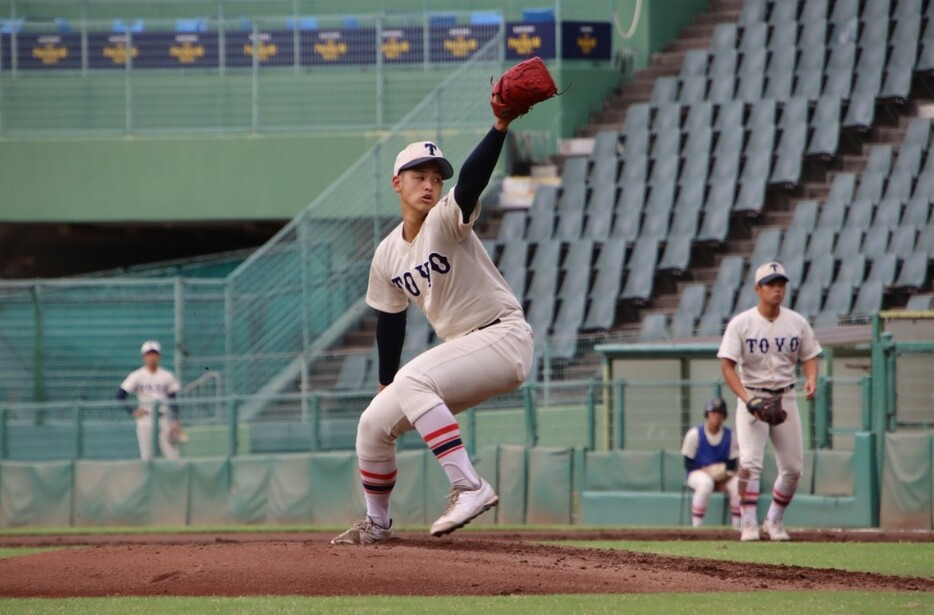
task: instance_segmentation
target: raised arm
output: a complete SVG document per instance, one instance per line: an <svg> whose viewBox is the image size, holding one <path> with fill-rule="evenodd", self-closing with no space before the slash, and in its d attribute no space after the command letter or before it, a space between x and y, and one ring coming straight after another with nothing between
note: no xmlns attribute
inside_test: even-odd
<svg viewBox="0 0 934 615"><path fill-rule="evenodd" d="M475 208L481 194L488 184L499 158L508 128L508 121L497 118L494 125L475 148L462 165L454 191L455 199L461 209L464 223L468 222Z"/></svg>

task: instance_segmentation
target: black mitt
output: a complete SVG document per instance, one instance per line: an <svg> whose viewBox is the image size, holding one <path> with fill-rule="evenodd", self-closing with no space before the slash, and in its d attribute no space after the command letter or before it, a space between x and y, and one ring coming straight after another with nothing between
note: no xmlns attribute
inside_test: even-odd
<svg viewBox="0 0 934 615"><path fill-rule="evenodd" d="M767 397L754 397L748 400L746 404L747 410L759 420L770 425L778 425L784 422L787 417L787 412L783 409L781 395Z"/></svg>

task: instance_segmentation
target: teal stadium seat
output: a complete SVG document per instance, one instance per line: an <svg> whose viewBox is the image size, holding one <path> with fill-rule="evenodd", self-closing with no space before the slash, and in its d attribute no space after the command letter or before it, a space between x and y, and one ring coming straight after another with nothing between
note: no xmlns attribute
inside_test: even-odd
<svg viewBox="0 0 934 615"><path fill-rule="evenodd" d="M778 255L782 237L782 230L775 228L763 228L758 231L751 258L751 262L756 266L766 262L776 260Z"/></svg>
<svg viewBox="0 0 934 615"><path fill-rule="evenodd" d="M799 18L799 21L805 24L818 20L825 20L827 16L828 6L828 0L805 0L803 4Z"/></svg>
<svg viewBox="0 0 934 615"><path fill-rule="evenodd" d="M656 238L646 237L637 241L627 267L628 271L625 285L619 298L623 300L641 304L648 302L651 298L654 287L654 278L659 250L659 242Z"/></svg>
<svg viewBox="0 0 934 615"><path fill-rule="evenodd" d="M884 253L872 259L872 264L870 268L866 283L878 283L883 287L891 286L894 282L897 268L898 259L895 254L888 253Z"/></svg>
<svg viewBox="0 0 934 615"><path fill-rule="evenodd" d="M924 153L920 144L912 143L905 144L904 140L900 148L899 148L897 160L893 168L894 173L906 174L912 178L916 178L921 168L921 163Z"/></svg>
<svg viewBox="0 0 934 615"><path fill-rule="evenodd" d="M707 72L708 54L706 50L696 49L686 51L682 60L679 75L682 80L688 77L695 76L705 76Z"/></svg>
<svg viewBox="0 0 934 615"><path fill-rule="evenodd" d="M674 274L680 276L689 268L691 255L691 236L670 234L666 239L664 252L662 257L658 264L658 270Z"/></svg>
<svg viewBox="0 0 934 615"><path fill-rule="evenodd" d="M364 377L366 373L367 355L359 354L352 354L344 357L339 371L338 376L333 388L337 390L358 390L362 388Z"/></svg>
<svg viewBox="0 0 934 615"><path fill-rule="evenodd" d="M851 315L858 316L868 316L877 312L882 308L883 300L883 283L876 281L866 281L859 289L856 301L851 311Z"/></svg>
<svg viewBox="0 0 934 615"><path fill-rule="evenodd" d="M659 77L655 82L650 100L651 105L659 105L677 101L678 83L677 77Z"/></svg>
<svg viewBox="0 0 934 615"><path fill-rule="evenodd" d="M708 49L713 52L724 50L732 50L736 48L737 34L737 28L735 23L721 23L715 25L711 38Z"/></svg>
<svg viewBox="0 0 934 615"><path fill-rule="evenodd" d="M497 241L504 243L514 239L521 239L525 236L526 216L526 211L510 211L503 215L497 235Z"/></svg>
<svg viewBox="0 0 934 615"><path fill-rule="evenodd" d="M848 285L852 289L860 286L865 278L866 264L866 260L865 256L854 252L841 260L840 267L835 279L835 283L840 283Z"/></svg>
<svg viewBox="0 0 934 615"><path fill-rule="evenodd" d="M818 202L813 200L806 200L797 202L794 208L791 220L788 225L788 229L802 229L809 231L816 227L818 208Z"/></svg>
<svg viewBox="0 0 934 615"><path fill-rule="evenodd" d="M667 317L663 314L647 314L642 320L640 331L638 337L638 341L643 342L660 341L667 338Z"/></svg>
<svg viewBox="0 0 934 615"><path fill-rule="evenodd" d="M934 309L934 296L930 295L912 295L908 300L905 306L907 310L916 311L926 311Z"/></svg>
<svg viewBox="0 0 934 615"><path fill-rule="evenodd" d="M928 279L929 257L925 251L918 251L913 253L905 259L898 277L892 286L896 289L902 291L916 292L920 289L924 287Z"/></svg>

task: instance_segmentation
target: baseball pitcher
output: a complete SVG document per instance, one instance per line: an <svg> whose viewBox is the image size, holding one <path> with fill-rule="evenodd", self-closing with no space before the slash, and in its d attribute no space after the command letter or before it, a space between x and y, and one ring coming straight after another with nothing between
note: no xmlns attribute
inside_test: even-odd
<svg viewBox="0 0 934 615"><path fill-rule="evenodd" d="M139 406L125 405L126 411L136 419L136 429L141 459L147 460L153 457L152 440L153 412L159 412L159 447L163 456L168 459L179 459L177 443L181 434L178 407L174 402L180 386L173 374L159 366L161 354L161 347L158 341L150 340L143 343L141 350L144 365L128 375L120 386L117 395L118 400L125 401L130 394L136 394Z"/></svg>
<svg viewBox="0 0 934 615"><path fill-rule="evenodd" d="M455 414L519 386L529 374L533 350L532 334L521 307L472 229L480 213L479 198L494 171L510 122L528 111L531 105L555 95L556 88L542 61L534 57L506 71L494 88L491 101L495 118L494 125L465 161L453 189L443 193L443 183L455 174L452 166L435 143L424 141L409 144L396 156L391 185L399 197L402 220L377 247L371 266L366 301L377 313L377 336L380 390L359 419L356 448L368 516L332 540L332 544L368 544L388 540L393 536L390 497L397 476L395 440L409 430L416 429L443 469L452 486L445 510L432 525L429 533L438 537L462 527L500 501L490 484L478 475L464 446ZM444 342L399 367L405 332L405 313L410 302L418 306Z"/></svg>
<svg viewBox="0 0 934 615"><path fill-rule="evenodd" d="M781 307L789 280L781 263L771 262L757 268L755 278L755 290L760 302L757 306L737 314L728 324L718 353L725 381L738 398L736 429L739 447L739 488L741 500L741 541L754 541L760 538L757 516L757 504L765 445L771 439L778 470L772 493L773 498L762 526L763 531L772 541L788 541L789 536L783 525L783 515L797 488L803 465L803 439L800 417L795 395L796 365L800 360L805 378L804 393L809 400L815 396L820 346L808 321L793 310Z"/></svg>

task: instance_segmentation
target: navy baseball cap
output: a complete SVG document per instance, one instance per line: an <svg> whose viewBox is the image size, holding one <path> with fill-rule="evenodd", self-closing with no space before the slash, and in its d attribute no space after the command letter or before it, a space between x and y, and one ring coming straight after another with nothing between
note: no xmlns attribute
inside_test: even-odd
<svg viewBox="0 0 934 615"><path fill-rule="evenodd" d="M728 413L726 404L724 400L720 398L712 398L707 401L704 411L705 416L711 412L717 412L722 413L725 417Z"/></svg>
<svg viewBox="0 0 934 615"><path fill-rule="evenodd" d="M449 179L455 174L450 162L446 159L438 146L428 141L409 143L397 156L394 166L394 176L398 176L401 171L416 167L427 162L437 163L443 179Z"/></svg>

